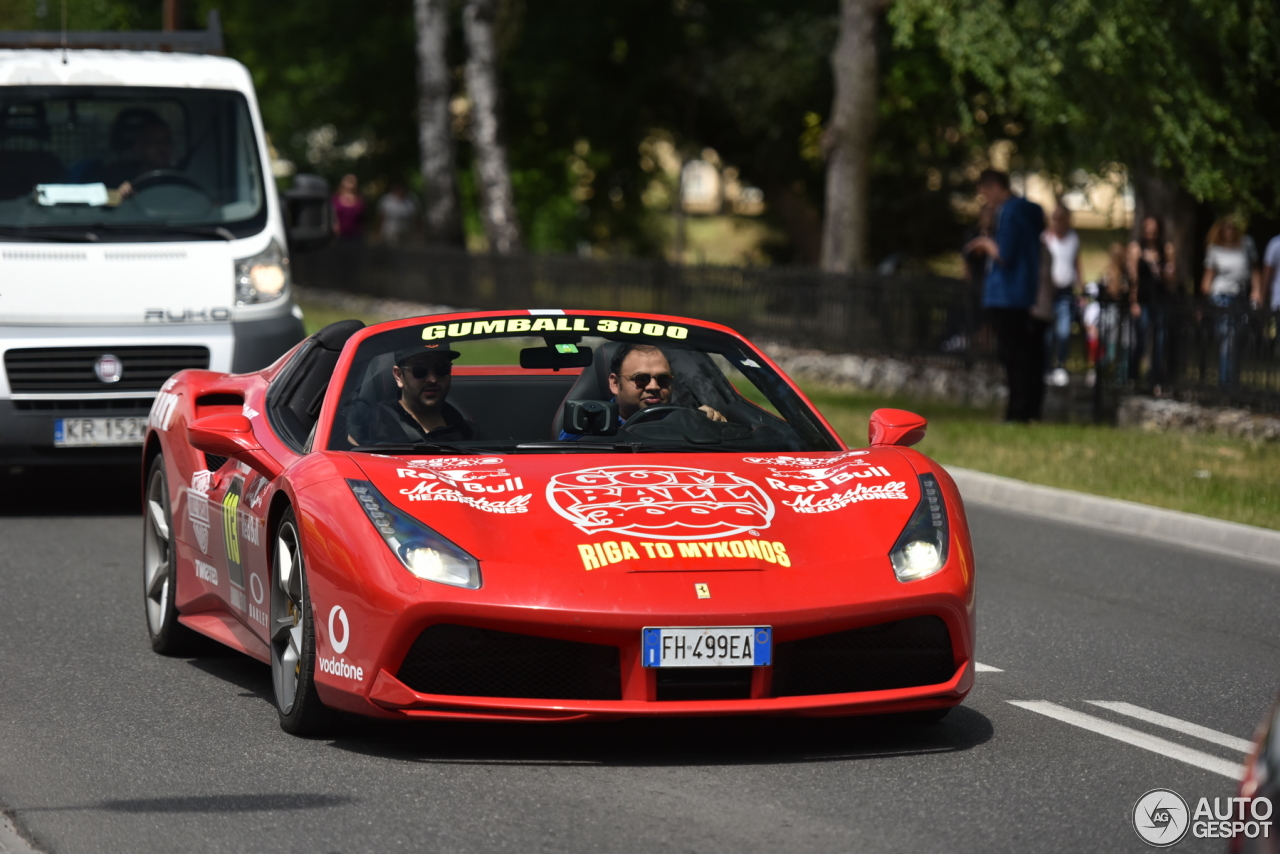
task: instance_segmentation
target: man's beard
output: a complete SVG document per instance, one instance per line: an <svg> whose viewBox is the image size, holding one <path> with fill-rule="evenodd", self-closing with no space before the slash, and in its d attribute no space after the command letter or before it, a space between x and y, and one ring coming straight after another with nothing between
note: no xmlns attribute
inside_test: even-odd
<svg viewBox="0 0 1280 854"><path fill-rule="evenodd" d="M417 415L432 415L440 412L444 406L445 396L443 389L437 388L437 402L433 405L423 401L421 394L424 389L413 395L403 394L402 399L406 408L411 412Z"/></svg>

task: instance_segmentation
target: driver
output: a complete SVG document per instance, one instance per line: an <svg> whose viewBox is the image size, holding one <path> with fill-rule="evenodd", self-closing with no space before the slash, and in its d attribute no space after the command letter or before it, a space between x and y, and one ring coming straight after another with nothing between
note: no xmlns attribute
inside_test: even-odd
<svg viewBox="0 0 1280 854"><path fill-rule="evenodd" d="M130 116L137 123L134 127L121 129L132 131L132 141L127 155L108 169L105 182L108 187L115 186L120 198L127 198L135 192L132 182L142 175L158 170L169 170L175 168L176 164L172 131L165 121L152 111L140 111Z"/></svg>
<svg viewBox="0 0 1280 854"><path fill-rule="evenodd" d="M436 342L397 351L391 372L400 393L396 400L373 403L362 400L355 401L348 415L349 441L356 446L364 445L443 442L473 439L475 434L474 426L453 406L446 401L451 385L452 362L461 354L449 348L449 343Z"/></svg>
<svg viewBox="0 0 1280 854"><path fill-rule="evenodd" d="M660 348L646 344L626 343L619 347L611 360L609 380L609 387L618 406L619 423L623 424L638 412L651 407L671 404L672 386L674 379L668 359ZM708 405L696 407L711 420L723 422L727 420L723 414ZM582 435L562 431L561 440L577 441Z"/></svg>

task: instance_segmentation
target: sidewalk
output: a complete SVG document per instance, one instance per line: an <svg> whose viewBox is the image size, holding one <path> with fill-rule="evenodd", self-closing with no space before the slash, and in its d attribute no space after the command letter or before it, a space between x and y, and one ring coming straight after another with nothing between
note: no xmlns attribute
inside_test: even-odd
<svg viewBox="0 0 1280 854"><path fill-rule="evenodd" d="M981 505L1143 538L1260 563L1280 571L1280 532L1142 504L1038 485L958 467L947 467L967 504Z"/></svg>

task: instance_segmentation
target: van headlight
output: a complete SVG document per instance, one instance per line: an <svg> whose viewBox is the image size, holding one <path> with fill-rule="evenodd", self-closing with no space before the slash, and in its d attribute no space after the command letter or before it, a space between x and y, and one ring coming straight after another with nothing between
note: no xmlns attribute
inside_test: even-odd
<svg viewBox="0 0 1280 854"><path fill-rule="evenodd" d="M940 488L934 474L919 475L921 498L905 528L889 555L897 579L902 582L918 580L937 573L946 563L949 540L949 526L947 512Z"/></svg>
<svg viewBox="0 0 1280 854"><path fill-rule="evenodd" d="M236 303L240 306L270 302L282 297L291 284L290 260L274 237L265 250L257 255L235 261Z"/></svg>
<svg viewBox="0 0 1280 854"><path fill-rule="evenodd" d="M479 562L473 556L432 529L395 507L368 481L347 479L347 484L388 546L408 571L417 577L443 584L470 589L478 589L482 585Z"/></svg>

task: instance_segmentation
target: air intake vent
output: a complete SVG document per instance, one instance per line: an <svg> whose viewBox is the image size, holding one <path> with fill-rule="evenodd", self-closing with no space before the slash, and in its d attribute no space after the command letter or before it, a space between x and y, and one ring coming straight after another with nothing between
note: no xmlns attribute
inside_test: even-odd
<svg viewBox="0 0 1280 854"><path fill-rule="evenodd" d="M20 261L33 262L50 261L54 262L65 261L87 261L87 252L64 252L33 250L6 250L0 253L0 258L6 261Z"/></svg>
<svg viewBox="0 0 1280 854"><path fill-rule="evenodd" d="M776 696L798 696L895 689L944 683L954 675L955 667L949 633L943 620L935 616L923 616L848 631L777 644L775 651L775 670L772 693Z"/></svg>
<svg viewBox="0 0 1280 854"><path fill-rule="evenodd" d="M617 647L568 641L440 623L427 629L416 639L401 667L397 678L414 690L424 693L467 696L551 699L614 700L621 699L620 659Z"/></svg>

